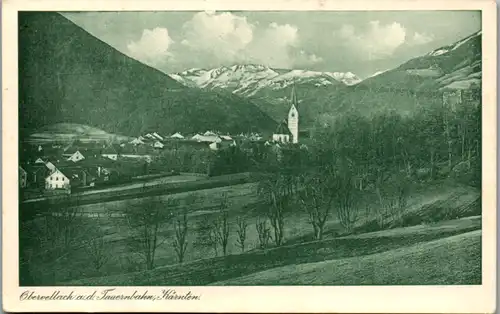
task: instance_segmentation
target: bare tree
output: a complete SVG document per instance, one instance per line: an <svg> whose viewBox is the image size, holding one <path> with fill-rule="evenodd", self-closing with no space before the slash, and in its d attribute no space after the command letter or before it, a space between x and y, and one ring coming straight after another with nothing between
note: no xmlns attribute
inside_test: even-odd
<svg viewBox="0 0 500 314"><path fill-rule="evenodd" d="M351 232L358 218L359 210L355 201L355 187L353 186L352 177L349 171L344 171L344 173L336 175L334 179L333 185L334 189L334 203L337 210L337 214L340 224L344 227L346 231Z"/></svg>
<svg viewBox="0 0 500 314"><path fill-rule="evenodd" d="M217 257L218 255L218 246L217 235L215 227L215 222L208 220L203 220L199 222L197 229L198 230L197 235L196 245L204 246L212 248L214 252L214 256Z"/></svg>
<svg viewBox="0 0 500 314"><path fill-rule="evenodd" d="M379 200L381 210L379 211L381 214L379 218L379 224L382 228L390 225L397 226L401 224L404 212L407 205L409 183L407 178L406 178L400 176L384 182L378 182L376 190Z"/></svg>
<svg viewBox="0 0 500 314"><path fill-rule="evenodd" d="M328 178L325 178L324 174L314 173L302 175L302 181L303 189L298 192L299 201L302 208L309 214L309 221L313 228L314 234L314 239L319 240L323 239L324 228L330 213L335 193L332 190L328 184Z"/></svg>
<svg viewBox="0 0 500 314"><path fill-rule="evenodd" d="M263 197L266 204L266 214L269 219L274 232L274 240L277 246L281 246L284 243L285 215L290 209L293 203L294 192L296 185L291 175L277 174L272 174L260 182L258 188L258 193Z"/></svg>
<svg viewBox="0 0 500 314"><path fill-rule="evenodd" d="M237 240L237 244L240 248L243 253L245 251L246 231L248 225L246 221L243 217L238 217L236 222L237 226L237 233L238 237Z"/></svg>
<svg viewBox="0 0 500 314"><path fill-rule="evenodd" d="M171 198L163 201L159 198L143 198L139 204L128 207L125 211L125 218L131 232L130 243L133 251L138 253L144 260L147 269L150 270L154 268L154 261L157 248L165 242L166 238L161 239L159 236L160 229L173 218L172 209L178 205L177 201Z"/></svg>
<svg viewBox="0 0 500 314"><path fill-rule="evenodd" d="M90 230L91 238L84 241L84 247L85 251L90 258L93 266L98 273L102 267L108 261L110 256L105 246L105 242L104 235L99 227L96 228L91 228L95 230Z"/></svg>
<svg viewBox="0 0 500 314"><path fill-rule="evenodd" d="M44 221L45 225L43 229L44 236L43 242L47 243L49 255L54 255L59 257L64 256L63 253L68 251L72 244L76 235L79 225L78 217L80 213L80 208L76 206L72 207L65 205L58 207L57 205L52 208L52 212L46 213Z"/></svg>
<svg viewBox="0 0 500 314"><path fill-rule="evenodd" d="M186 237L188 232L188 214L187 216L188 210L186 206L183 209L182 215L174 220L175 238L173 244L176 253L178 258L179 263L183 262L185 254L187 247L187 241Z"/></svg>
<svg viewBox="0 0 500 314"><path fill-rule="evenodd" d="M256 224L256 229L258 234L259 240L259 246L262 250L268 246L269 242L271 239L271 232L269 228L267 226L267 220L263 220L257 219Z"/></svg>
<svg viewBox="0 0 500 314"><path fill-rule="evenodd" d="M213 228L215 232L217 243L221 246L224 257L227 253L227 246L229 238L229 231L228 210L227 212L228 204L227 195L223 194L222 197L218 216L214 222Z"/></svg>

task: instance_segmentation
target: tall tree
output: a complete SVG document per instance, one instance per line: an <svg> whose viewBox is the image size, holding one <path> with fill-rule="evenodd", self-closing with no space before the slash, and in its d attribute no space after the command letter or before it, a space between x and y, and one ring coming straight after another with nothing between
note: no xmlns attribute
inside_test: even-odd
<svg viewBox="0 0 500 314"><path fill-rule="evenodd" d="M143 259L147 270L154 269L155 257L157 248L166 241L166 237L162 237L160 233L163 227L172 220L174 208L178 206L178 201L174 199L170 198L164 201L158 197L153 198L144 198L137 204L131 204L124 210L125 219L131 234L129 241L132 250L140 255Z"/></svg>

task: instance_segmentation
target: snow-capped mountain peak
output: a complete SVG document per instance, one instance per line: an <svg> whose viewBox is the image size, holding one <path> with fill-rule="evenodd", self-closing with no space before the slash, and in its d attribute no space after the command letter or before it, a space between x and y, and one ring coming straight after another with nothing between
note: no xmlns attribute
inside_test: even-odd
<svg viewBox="0 0 500 314"><path fill-rule="evenodd" d="M429 56L437 56L442 55L454 50L458 49L458 48L474 38L482 35L482 31L481 30L477 32L455 43L454 44L438 48L439 49L434 50L427 54Z"/></svg>
<svg viewBox="0 0 500 314"><path fill-rule="evenodd" d="M267 88L274 90L285 88L292 84L305 84L312 85L317 87L338 84L353 85L361 81L356 75L351 72L324 72L295 69L291 70L273 69L264 65L252 64L237 64L239 65L225 66L212 69L204 69L194 68L179 73L169 74L172 78L187 86L195 86L212 89L217 88L227 89L236 94L246 96L250 96L254 95L261 90Z"/></svg>

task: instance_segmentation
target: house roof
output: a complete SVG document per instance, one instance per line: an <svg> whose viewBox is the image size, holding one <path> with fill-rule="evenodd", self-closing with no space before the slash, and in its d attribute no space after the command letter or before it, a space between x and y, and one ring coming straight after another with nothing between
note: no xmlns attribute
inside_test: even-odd
<svg viewBox="0 0 500 314"><path fill-rule="evenodd" d="M173 138L184 138L184 136L178 132L177 132L169 137Z"/></svg>
<svg viewBox="0 0 500 314"><path fill-rule="evenodd" d="M101 154L116 154L118 153L114 146L112 145L107 146L106 148L102 150Z"/></svg>
<svg viewBox="0 0 500 314"><path fill-rule="evenodd" d="M162 139L164 138L157 133L155 132L151 134L155 137L155 138L159 140L164 140Z"/></svg>
<svg viewBox="0 0 500 314"><path fill-rule="evenodd" d="M280 134L291 135L291 133L288 127L286 119L279 124L274 134Z"/></svg>

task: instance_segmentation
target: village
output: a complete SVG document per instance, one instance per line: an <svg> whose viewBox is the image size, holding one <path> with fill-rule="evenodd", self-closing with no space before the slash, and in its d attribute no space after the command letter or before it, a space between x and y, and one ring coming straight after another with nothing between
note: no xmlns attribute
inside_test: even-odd
<svg viewBox="0 0 500 314"><path fill-rule="evenodd" d="M19 169L19 182L21 190L30 195L39 195L70 194L72 191L122 183L134 177L161 175L173 175L179 172L175 169L166 167L161 168L153 166L158 157L166 150L175 151L184 148L194 149L199 151L214 152L249 141L269 145L269 141L263 141L259 134L222 135L217 132L207 131L203 133L187 137L178 132L169 136L163 136L155 132L149 133L124 143L105 144L98 142L87 142L75 141L65 147L60 144L47 144L33 145L22 154Z"/></svg>
<svg viewBox="0 0 500 314"><path fill-rule="evenodd" d="M293 145L298 144L299 131L299 117L297 97L293 88L290 100L291 106L288 113L288 117L279 123L274 133L266 139L261 133L231 134L208 130L202 134L184 135L179 132L169 135L161 135L156 132L151 132L121 143L104 143L97 141L87 141L75 140L65 146L60 143L43 144L27 146L21 154L19 170L19 181L22 199L30 199L42 196L68 195L73 192L100 187L129 183L134 179L178 175L181 171L209 175L211 166L204 161L201 167L185 167L175 166L173 162L161 162L162 157L176 155L173 159L187 159L177 156L178 151L202 152L206 155L213 154L231 147L237 147L242 151L253 154L256 147L267 147L277 151L284 145ZM181 160L184 165L190 161ZM198 158L191 154L190 159Z"/></svg>

